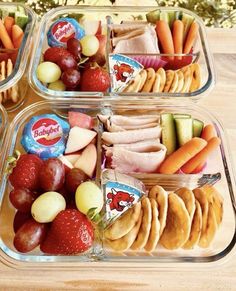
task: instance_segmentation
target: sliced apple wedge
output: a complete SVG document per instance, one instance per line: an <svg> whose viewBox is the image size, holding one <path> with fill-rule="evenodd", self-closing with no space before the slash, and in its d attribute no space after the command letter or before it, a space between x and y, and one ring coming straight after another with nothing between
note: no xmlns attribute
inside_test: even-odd
<svg viewBox="0 0 236 291"><path fill-rule="evenodd" d="M85 31L85 35L97 35L101 34L102 30L102 29L101 21L99 20L88 20L84 19L81 24L82 24L83 27Z"/></svg>
<svg viewBox="0 0 236 291"><path fill-rule="evenodd" d="M63 155L58 157L58 159L62 160L61 161L64 165L65 166L69 169L70 169L74 168L73 164L64 156Z"/></svg>
<svg viewBox="0 0 236 291"><path fill-rule="evenodd" d="M89 144L83 151L81 155L77 161L74 165L74 167L79 169L81 170L91 178L92 177L96 166L97 160L97 153L96 146L93 144Z"/></svg>
<svg viewBox="0 0 236 291"><path fill-rule="evenodd" d="M71 154L68 154L64 156L73 166L79 158L81 154L82 153L75 153Z"/></svg>
<svg viewBox="0 0 236 291"><path fill-rule="evenodd" d="M71 153L73 153L87 146L93 139L97 134L95 131L90 130L78 127L79 126L74 126L76 127L71 128L69 133L69 137L68 138L65 152L66 154Z"/></svg>

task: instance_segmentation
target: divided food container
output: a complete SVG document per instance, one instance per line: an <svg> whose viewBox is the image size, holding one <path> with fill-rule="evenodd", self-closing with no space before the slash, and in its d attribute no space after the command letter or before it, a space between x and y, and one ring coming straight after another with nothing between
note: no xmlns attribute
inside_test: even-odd
<svg viewBox="0 0 236 291"><path fill-rule="evenodd" d="M221 262L234 255L236 239L235 179L231 164L231 160L227 142L224 131L219 121L205 109L190 102L181 103L174 101L161 101L153 100L146 104L133 101L132 105L122 102L104 102L95 100L89 102L81 99L71 99L58 101L43 101L30 106L19 113L11 124L6 139L4 149L4 157L12 155L15 149L22 151L22 147L20 143L23 128L32 116L48 113L53 113L63 118L67 118L68 111L78 111L93 116L96 121L95 129L99 133L96 146L98 157L95 180L99 186L104 181L103 172L104 168L101 144L101 136L103 129L97 118L97 114L118 114L122 116L154 114L158 116L164 112L189 114L207 124L213 124L221 141L219 149L210 156L206 169L201 174L177 174L171 175L149 174L140 175L139 179L145 183L147 188L160 183L163 187L172 191L181 186L194 188L200 185L203 174L216 174L222 178L217 182L216 187L224 199L224 212L222 224L219 228L212 244L209 248L203 249L196 247L192 250L167 250L158 245L155 251L149 253L145 251L135 251L129 250L122 253L116 253L103 244L103 230L97 238L90 252L79 255L61 256L44 255L38 248L29 253L23 254L16 251L13 245L14 234L12 225L15 211L9 200L10 185L7 181L7 176L4 170L7 165L6 158L4 162L0 182L1 203L0 218L1 222L0 235L0 244L2 261L10 266L22 268L35 267L44 268L57 267L84 267L89 266L84 261L92 261L97 266L107 267L111 266L116 267L122 266L143 268L150 267L173 269L191 266L192 270L198 267L202 268L213 265L217 266Z"/></svg>
<svg viewBox="0 0 236 291"><path fill-rule="evenodd" d="M115 6L109 7L69 6L66 7L54 9L47 13L42 19L35 42L34 50L32 55L28 78L31 86L35 92L44 98L49 99L58 100L62 98L71 98L75 97L82 98L88 98L119 99L131 100L135 99L162 98L167 98L171 97L176 98L184 97L194 101L199 99L213 87L215 80L215 75L211 56L203 22L197 15L185 9L174 7L140 7L130 6L124 7ZM112 42L112 24L129 23L135 21L138 23L145 23L147 13L160 8L160 12L173 14L184 13L189 17L193 17L199 26L199 31L196 41L192 50L189 54L180 54L185 59L192 58L193 62L197 62L201 68L201 85L196 91L189 93L185 93L153 92L147 93L143 92L137 93L121 93L116 91L113 81L110 88L107 93L95 92L69 91L56 91L47 88L47 84L44 84L39 81L36 74L37 67L42 61L43 54L48 47L47 36L48 30L53 22L60 18L68 16L87 20L102 20L102 32L107 35L107 41L105 53L106 57L106 69L113 75L113 69L109 64L109 59L113 54L111 42ZM166 55L161 53L132 55L124 52L123 55L132 58L136 57L138 61L141 58L145 60L152 59L160 60L164 68L173 68L168 57L178 57L178 54L172 55Z"/></svg>
<svg viewBox="0 0 236 291"><path fill-rule="evenodd" d="M18 108L24 101L26 97L26 93L28 86L27 78L25 74L26 69L29 55L31 52L31 44L35 23L36 17L33 11L28 7L21 3L0 3L0 9L2 14L7 15L12 12L13 13L17 10L24 10L24 13L28 16L28 20L27 24L24 29L24 36L21 45L19 49L7 49L1 48L0 51L1 74L0 85L0 89L1 99L4 106L8 111L12 111ZM12 59L13 67L10 69L7 63L8 59ZM5 61L5 65L1 64ZM3 65L6 69L4 71Z"/></svg>
<svg viewBox="0 0 236 291"><path fill-rule="evenodd" d="M0 105L0 164L2 167L3 159L3 151L5 139L6 131L7 133L8 121L8 117L6 111L2 105Z"/></svg>

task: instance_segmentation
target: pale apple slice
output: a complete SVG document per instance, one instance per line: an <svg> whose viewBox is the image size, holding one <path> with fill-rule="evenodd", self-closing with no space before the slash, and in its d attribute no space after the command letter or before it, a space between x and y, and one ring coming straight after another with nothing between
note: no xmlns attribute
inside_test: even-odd
<svg viewBox="0 0 236 291"><path fill-rule="evenodd" d="M96 166L97 160L97 153L96 146L93 144L89 144L83 151L81 155L77 161L74 165L74 167L79 169L81 170L91 178L92 177Z"/></svg>
<svg viewBox="0 0 236 291"><path fill-rule="evenodd" d="M81 154L82 153L75 153L71 154L68 154L64 156L73 166L79 158Z"/></svg>
<svg viewBox="0 0 236 291"><path fill-rule="evenodd" d="M82 23L81 23L84 29L85 33L85 35L94 35L98 34L97 35L101 34L102 28L101 21L99 20L83 20Z"/></svg>
<svg viewBox="0 0 236 291"><path fill-rule="evenodd" d="M58 159L61 160L61 161L66 167L70 169L74 168L73 164L64 156L62 155L63 156L59 156Z"/></svg>
<svg viewBox="0 0 236 291"><path fill-rule="evenodd" d="M87 146L93 139L97 134L97 132L90 130L82 128L76 126L72 128L71 127L69 134L68 140L67 141L65 153L67 154L69 153L73 153Z"/></svg>

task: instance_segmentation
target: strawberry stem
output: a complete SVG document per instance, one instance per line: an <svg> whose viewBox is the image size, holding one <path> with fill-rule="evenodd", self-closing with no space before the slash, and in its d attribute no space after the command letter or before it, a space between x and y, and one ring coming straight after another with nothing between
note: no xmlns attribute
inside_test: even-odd
<svg viewBox="0 0 236 291"><path fill-rule="evenodd" d="M5 172L8 174L11 174L13 170L14 167L16 167L17 162L19 159L21 154L20 151L16 150L15 151L13 154L13 156L9 156L7 159L7 167Z"/></svg>

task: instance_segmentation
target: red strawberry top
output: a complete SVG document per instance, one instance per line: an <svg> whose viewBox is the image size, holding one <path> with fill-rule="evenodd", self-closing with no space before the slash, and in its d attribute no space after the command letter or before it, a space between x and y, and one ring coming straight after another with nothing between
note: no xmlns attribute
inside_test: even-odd
<svg viewBox="0 0 236 291"><path fill-rule="evenodd" d="M12 173L9 176L9 180L11 184L14 188L25 188L31 190L38 190L40 186L39 183L39 176L40 168L42 167L43 163L43 162L37 155L33 154L22 154L18 160L17 159L16 165L13 169Z"/></svg>
<svg viewBox="0 0 236 291"><path fill-rule="evenodd" d="M80 85L80 90L83 91L88 91L105 92L109 89L110 85L110 77L107 71L101 67L97 66L93 67L85 68L81 78Z"/></svg>
<svg viewBox="0 0 236 291"><path fill-rule="evenodd" d="M67 209L60 212L56 217L52 223L49 231L46 238L43 242L40 247L43 252L48 254L61 255L67 255L81 253L86 251L92 246L94 238L94 231L91 222L87 219L88 218L76 209Z"/></svg>

